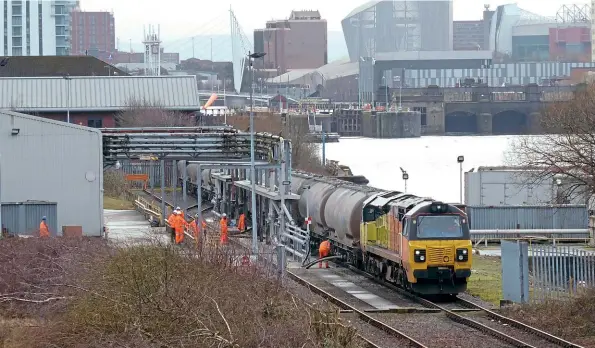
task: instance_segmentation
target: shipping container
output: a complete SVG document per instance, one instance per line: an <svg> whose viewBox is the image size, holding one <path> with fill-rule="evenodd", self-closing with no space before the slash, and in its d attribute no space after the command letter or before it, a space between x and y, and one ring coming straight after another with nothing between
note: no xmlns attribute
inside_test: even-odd
<svg viewBox="0 0 595 348"><path fill-rule="evenodd" d="M468 216L471 230L490 230L537 229L549 230L556 229L587 229L589 216L587 206L585 205L550 205L546 206L497 206L493 207L479 206L467 206L466 209Z"/></svg>
<svg viewBox="0 0 595 348"><path fill-rule="evenodd" d="M39 231L39 227L42 217L46 216L48 226L50 230L50 234L54 236L58 235L58 214L57 203L53 202L49 202L27 201L28 202L6 203L1 203L1 209L2 227L8 234L19 235L37 236Z"/></svg>

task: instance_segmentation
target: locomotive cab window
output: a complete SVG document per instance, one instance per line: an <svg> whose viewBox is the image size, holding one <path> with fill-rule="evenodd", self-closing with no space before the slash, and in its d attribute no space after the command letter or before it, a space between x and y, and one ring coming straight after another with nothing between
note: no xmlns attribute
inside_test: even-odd
<svg viewBox="0 0 595 348"><path fill-rule="evenodd" d="M408 237L409 233L409 224L410 226L409 220L408 218L404 218L402 221L403 228L402 229L402 234L404 237Z"/></svg>
<svg viewBox="0 0 595 348"><path fill-rule="evenodd" d="M366 222L371 222L376 220L378 214L377 213L377 209L373 206L368 206L364 208L363 217L363 221Z"/></svg>
<svg viewBox="0 0 595 348"><path fill-rule="evenodd" d="M446 238L451 239L464 237L464 230L460 215L425 215L417 217L417 238L422 239L442 239Z"/></svg>

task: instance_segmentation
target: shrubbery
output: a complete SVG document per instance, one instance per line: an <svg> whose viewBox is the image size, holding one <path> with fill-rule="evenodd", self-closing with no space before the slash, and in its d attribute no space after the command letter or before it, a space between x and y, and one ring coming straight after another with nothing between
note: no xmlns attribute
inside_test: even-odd
<svg viewBox="0 0 595 348"><path fill-rule="evenodd" d="M13 348L29 348L55 346L64 347L302 347L353 347L354 331L337 324L337 316L311 310L299 299L294 297L261 269L254 267L237 267L230 251L213 250L199 254L189 250L156 243L119 248L112 247L102 240L88 239L59 239L43 240L30 238L0 241L0 308L5 320L0 322L0 341ZM15 319L33 321L31 326L20 324L16 327L8 324Z"/></svg>

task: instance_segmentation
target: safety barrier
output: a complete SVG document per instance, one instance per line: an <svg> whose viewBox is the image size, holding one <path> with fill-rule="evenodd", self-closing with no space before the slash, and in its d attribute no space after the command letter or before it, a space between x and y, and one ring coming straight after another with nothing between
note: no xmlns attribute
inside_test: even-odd
<svg viewBox="0 0 595 348"><path fill-rule="evenodd" d="M471 239L476 247L482 243L487 246L489 242L499 242L502 240L516 240L521 239L551 241L554 245L558 242L587 242L590 237L588 229L571 229L553 230L531 229L527 229L523 230L471 230Z"/></svg>
<svg viewBox="0 0 595 348"><path fill-rule="evenodd" d="M595 253L566 246L552 246L531 244L529 247L529 260L530 266L529 270L532 276L532 293L531 298L532 302L541 302L551 299L562 299L571 297L579 293L581 289L595 287Z"/></svg>

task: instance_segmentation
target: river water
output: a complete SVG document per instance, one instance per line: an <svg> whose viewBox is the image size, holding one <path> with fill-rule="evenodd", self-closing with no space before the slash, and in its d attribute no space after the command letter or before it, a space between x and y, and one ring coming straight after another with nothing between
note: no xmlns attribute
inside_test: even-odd
<svg viewBox="0 0 595 348"><path fill-rule="evenodd" d="M505 164L505 154L509 149L514 136L425 136L420 138L398 139L350 138L341 138L339 143L326 143L326 159L338 160L341 164L349 166L355 175L363 175L370 181L369 185L387 190L404 190L404 183L400 168L401 167L410 175L407 184L407 192L420 196L424 196L448 202L459 202L460 183L460 168L456 158L461 155L465 157L463 165L464 172L480 166L496 166Z"/></svg>

